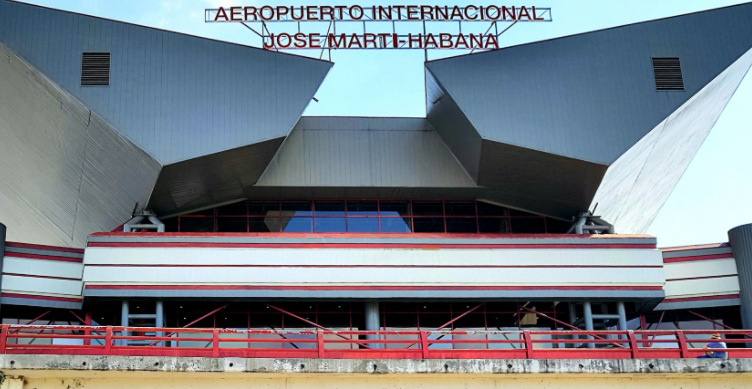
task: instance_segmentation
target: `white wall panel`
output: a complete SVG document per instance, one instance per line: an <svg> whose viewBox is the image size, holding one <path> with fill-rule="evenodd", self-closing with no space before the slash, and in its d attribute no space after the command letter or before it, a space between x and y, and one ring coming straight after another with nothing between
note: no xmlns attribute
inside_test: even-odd
<svg viewBox="0 0 752 389"><path fill-rule="evenodd" d="M46 260L14 257L6 255L4 258L2 272L7 273L31 275L50 277L70 278L81 279L83 275L83 263L70 262Z"/></svg>
<svg viewBox="0 0 752 389"><path fill-rule="evenodd" d="M723 259L692 261L670 263L666 263L664 266L667 280L687 278L710 277L728 275L737 275L736 263L734 258L723 258Z"/></svg>
<svg viewBox="0 0 752 389"><path fill-rule="evenodd" d="M691 280L667 282L664 288L666 293L667 298L683 298L701 296L723 295L738 294L740 290L737 276L715 278Z"/></svg>
<svg viewBox="0 0 752 389"><path fill-rule="evenodd" d="M2 293L18 293L36 295L54 295L68 297L81 297L82 285L81 281L65 280L17 276L12 276L2 275Z"/></svg>
<svg viewBox="0 0 752 389"><path fill-rule="evenodd" d="M409 265L419 266L432 265L439 266L550 266L653 266L663 274L661 251L651 249L387 249L312 249L256 248L156 247L149 248L127 247L88 247L85 253L85 265L108 264L125 264L222 265Z"/></svg>

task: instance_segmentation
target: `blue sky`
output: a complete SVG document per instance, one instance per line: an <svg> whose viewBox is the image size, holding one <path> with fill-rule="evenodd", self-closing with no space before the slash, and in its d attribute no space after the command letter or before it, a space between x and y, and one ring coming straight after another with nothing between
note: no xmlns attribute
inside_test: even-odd
<svg viewBox="0 0 752 389"><path fill-rule="evenodd" d="M752 222L752 129L752 76L745 79L648 232L658 237L660 247L727 241L726 231L735 226ZM332 52L333 69L316 95L319 102L312 102L305 115L375 116L425 116L424 94L423 51L395 51L341 51ZM500 46L507 46L720 7L747 2L738 0L548 0L544 2L505 3L509 5L533 5L552 8L553 23L518 23L500 38ZM262 44L258 38L239 24L204 24L204 9L221 6L279 4L254 0L136 0L122 1L100 0L25 0L30 3L254 46ZM365 3L335 3L344 4L372 5L403 4L398 2L374 1ZM330 1L312 1L298 0L294 5L324 4L335 5ZM432 1L424 4L449 5L463 5L471 2ZM429 60L458 53L432 51ZM296 53L318 57L318 52L302 51ZM478 1L471 4L493 4L487 1Z"/></svg>

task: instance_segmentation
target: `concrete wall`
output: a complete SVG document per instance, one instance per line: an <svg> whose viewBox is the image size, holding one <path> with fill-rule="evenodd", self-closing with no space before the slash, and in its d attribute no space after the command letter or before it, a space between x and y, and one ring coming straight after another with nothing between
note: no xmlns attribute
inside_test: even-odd
<svg viewBox="0 0 752 389"><path fill-rule="evenodd" d="M304 389L315 388L332 389L355 388L378 389L396 388L405 389L497 389L502 388L525 389L596 389L607 388L624 389L641 388L694 389L740 389L752 387L750 360L535 360L381 360L375 359L349 360L198 358L45 356L3 355L0 361L6 379L1 389L84 389L171 388L228 388Z"/></svg>

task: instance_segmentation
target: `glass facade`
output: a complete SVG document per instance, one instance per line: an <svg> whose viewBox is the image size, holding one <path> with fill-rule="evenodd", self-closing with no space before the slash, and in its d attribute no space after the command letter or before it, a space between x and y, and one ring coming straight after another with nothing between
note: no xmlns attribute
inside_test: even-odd
<svg viewBox="0 0 752 389"><path fill-rule="evenodd" d="M167 231L176 232L252 232L352 233L565 233L571 223L474 200L387 200L365 199L361 200L248 200L188 214L165 220Z"/></svg>

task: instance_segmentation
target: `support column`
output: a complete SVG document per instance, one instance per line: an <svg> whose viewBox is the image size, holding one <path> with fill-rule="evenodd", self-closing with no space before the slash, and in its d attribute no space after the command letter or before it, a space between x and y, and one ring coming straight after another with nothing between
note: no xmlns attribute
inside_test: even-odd
<svg viewBox="0 0 752 389"><path fill-rule="evenodd" d="M375 301L370 301L365 303L365 331L376 331L380 330L379 302ZM366 339L379 339L379 335L366 335ZM381 344L375 343L377 344L369 344L369 347L374 348L382 348Z"/></svg>
<svg viewBox="0 0 752 389"><path fill-rule="evenodd" d="M593 331L594 328L593 325L592 309L589 300L583 303L585 327L586 331ZM592 343L588 343L587 346L589 348L593 348L596 346ZM590 340L595 339L591 334L586 337Z"/></svg>
<svg viewBox="0 0 752 389"><path fill-rule="evenodd" d="M2 272L4 259L5 246L6 236L6 227L4 224L0 223L0 272ZM0 291L2 288L2 277L0 277ZM0 307L1 309L1 304Z"/></svg>
<svg viewBox="0 0 752 389"><path fill-rule="evenodd" d="M164 327L164 310L162 301L156 301L156 310L155 327L159 328ZM159 337L164 336L164 332L160 332L158 331L155 336ZM160 347L164 346L164 342L159 342L156 346Z"/></svg>
<svg viewBox="0 0 752 389"><path fill-rule="evenodd" d="M125 327L129 326L129 301L122 301L121 310L121 326ZM126 340L120 340L119 345L123 346L127 345L128 341ZM121 332L121 336L129 336L129 332L124 330Z"/></svg>
<svg viewBox="0 0 752 389"><path fill-rule="evenodd" d="M619 316L618 323L618 328L620 331L624 331L628 330L627 326L627 322L625 305L623 301L618 301L617 304L617 312ZM624 335L619 337L623 339L624 339L628 338Z"/></svg>
<svg viewBox="0 0 752 389"><path fill-rule="evenodd" d="M746 224L732 229L728 232L729 240L736 264L740 288L741 312L742 326L746 329L752 329L752 224Z"/></svg>
<svg viewBox="0 0 752 389"><path fill-rule="evenodd" d="M568 308L569 324L574 326L577 319L576 310L576 305L573 301L568 303ZM574 343L570 343L572 344L566 344L565 347L568 348L574 348L578 347L578 345ZM575 339L579 339L579 335L571 335L569 338L573 340Z"/></svg>

